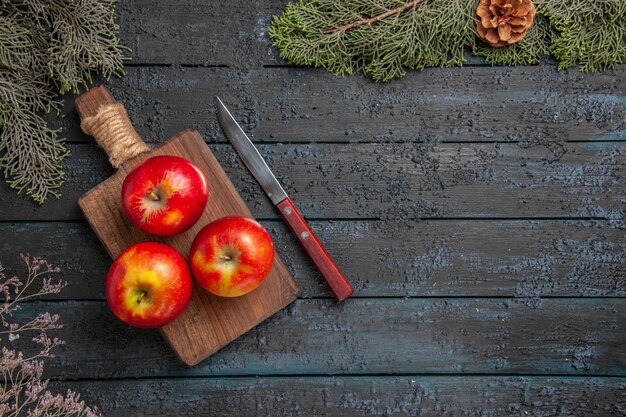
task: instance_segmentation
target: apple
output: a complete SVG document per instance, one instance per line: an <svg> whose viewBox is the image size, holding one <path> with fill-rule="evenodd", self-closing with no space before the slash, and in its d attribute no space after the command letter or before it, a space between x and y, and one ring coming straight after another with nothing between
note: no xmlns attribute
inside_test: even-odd
<svg viewBox="0 0 626 417"><path fill-rule="evenodd" d="M139 229L150 234L160 236L170 236L183 232L193 226L200 217L206 206L208 195L208 187L205 177L196 165L186 159L174 156L155 156L147 160L137 167L126 176L122 188L122 206L129 220Z"/></svg>
<svg viewBox="0 0 626 417"><path fill-rule="evenodd" d="M255 289L265 280L271 269L274 257L274 246L270 234L257 222L249 218L238 216L230 216L221 218L205 226L197 235L192 245L189 258L193 275L199 284L208 291L216 295L224 297L237 297L248 293Z"/></svg>
<svg viewBox="0 0 626 417"><path fill-rule="evenodd" d="M131 246L122 252L113 263L108 273L105 285L105 293L107 302L114 315L127 324L138 327L149 328L161 327L178 317L188 304L192 293L192 280L189 268L183 256L175 249L165 244L154 242L143 242Z"/></svg>

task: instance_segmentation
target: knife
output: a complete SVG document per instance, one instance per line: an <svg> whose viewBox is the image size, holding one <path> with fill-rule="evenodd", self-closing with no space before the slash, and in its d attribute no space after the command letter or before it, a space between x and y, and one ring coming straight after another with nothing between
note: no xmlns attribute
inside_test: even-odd
<svg viewBox="0 0 626 417"><path fill-rule="evenodd" d="M286 222L317 268L336 298L340 301L345 299L353 293L353 288L323 246L277 180L256 148L228 110L220 98L216 96L218 119L223 130L247 168L259 183L274 205L279 211Z"/></svg>

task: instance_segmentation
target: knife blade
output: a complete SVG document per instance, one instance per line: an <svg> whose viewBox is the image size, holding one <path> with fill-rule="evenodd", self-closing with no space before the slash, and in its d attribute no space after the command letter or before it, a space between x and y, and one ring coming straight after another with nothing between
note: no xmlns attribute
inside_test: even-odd
<svg viewBox="0 0 626 417"><path fill-rule="evenodd" d="M250 172L259 183L274 205L279 211L291 230L307 253L333 293L339 301L346 299L354 292L353 288L326 250L297 209L269 168L262 156L232 115L219 97L216 97L218 120L225 134Z"/></svg>

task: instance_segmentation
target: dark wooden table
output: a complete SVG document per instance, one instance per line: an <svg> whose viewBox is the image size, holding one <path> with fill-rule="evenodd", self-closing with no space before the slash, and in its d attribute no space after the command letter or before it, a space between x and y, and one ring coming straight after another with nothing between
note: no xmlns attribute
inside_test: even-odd
<svg viewBox="0 0 626 417"><path fill-rule="evenodd" d="M156 331L131 329L114 319L103 300L103 282L110 261L78 210L77 197L113 173L102 151L81 131L69 96L61 123L72 153L66 163L67 179L62 198L39 207L0 186L0 246L4 266L19 273L19 252L38 254L61 266L70 285L60 296L25 305L24 314L45 310L61 314L66 327L57 334L67 342L46 370L56 389L75 389L109 416L370 416L459 415L482 416L624 415L626 411L626 171L626 67L597 74L582 74L574 70L558 72L551 63L511 68L487 66L473 59L463 68L412 71L402 80L379 85L361 76L338 78L318 69L289 67L280 60L265 33L273 15L281 11L285 1L126 0L118 7L124 43L134 49L124 77L106 84L125 103L140 135L155 144L190 126L200 131L253 211L273 235L279 252L303 289L301 300L191 370L180 365ZM261 152L357 289L354 297L341 305L334 302L317 274L218 128L213 97L219 94L258 143Z"/></svg>

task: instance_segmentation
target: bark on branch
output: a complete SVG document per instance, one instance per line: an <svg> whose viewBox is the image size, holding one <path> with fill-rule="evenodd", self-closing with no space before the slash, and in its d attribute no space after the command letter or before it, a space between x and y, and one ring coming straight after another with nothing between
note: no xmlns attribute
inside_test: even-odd
<svg viewBox="0 0 626 417"><path fill-rule="evenodd" d="M408 9L412 8L427 0L412 0L399 7L389 10L379 15L369 18L365 19L361 19L352 23L330 29L324 32L327 34L333 34L339 32L345 31L353 28L366 25L370 25L376 22L386 18L392 15L396 15Z"/></svg>

